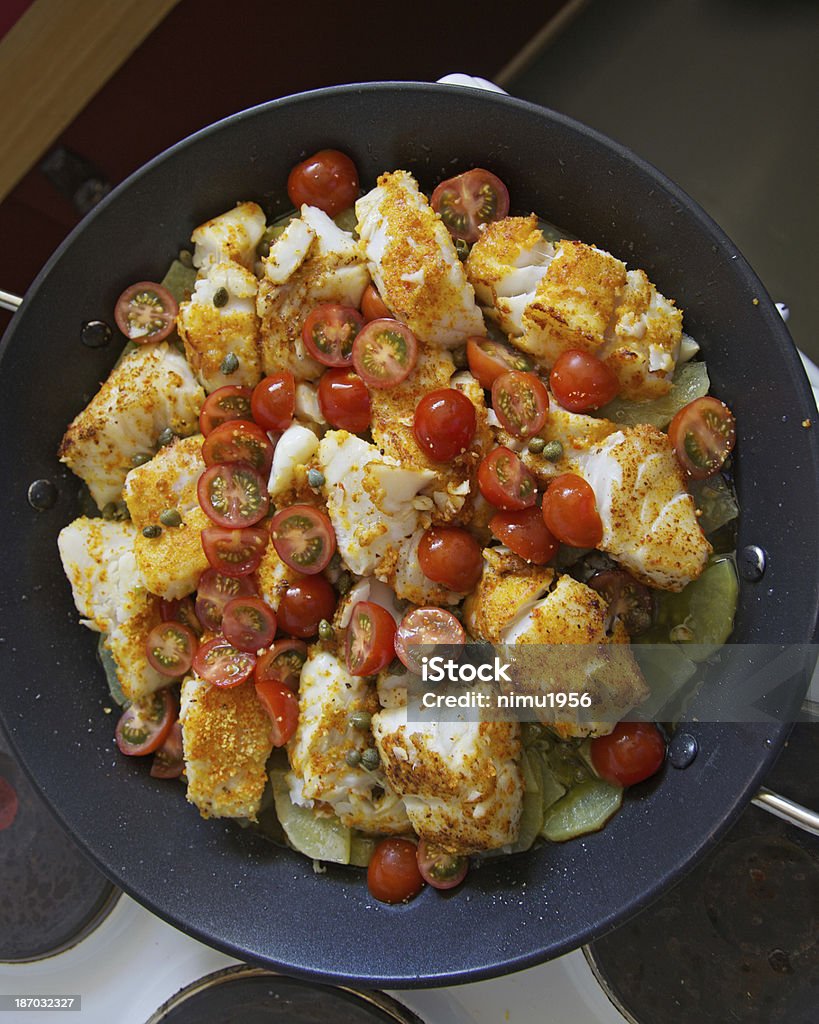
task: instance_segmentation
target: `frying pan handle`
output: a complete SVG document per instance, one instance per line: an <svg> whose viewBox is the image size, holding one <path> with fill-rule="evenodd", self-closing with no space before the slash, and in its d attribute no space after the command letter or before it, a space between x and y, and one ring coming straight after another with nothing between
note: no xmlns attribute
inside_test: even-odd
<svg viewBox="0 0 819 1024"><path fill-rule="evenodd" d="M10 292L0 289L0 308L13 312L19 308L23 301L22 297Z"/></svg>
<svg viewBox="0 0 819 1024"><path fill-rule="evenodd" d="M819 836L819 814L776 793L762 786L752 801L753 804L799 828L815 836Z"/></svg>

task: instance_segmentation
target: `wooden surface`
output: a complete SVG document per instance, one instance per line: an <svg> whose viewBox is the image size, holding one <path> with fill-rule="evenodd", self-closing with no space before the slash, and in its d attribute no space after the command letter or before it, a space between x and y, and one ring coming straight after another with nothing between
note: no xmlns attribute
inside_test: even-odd
<svg viewBox="0 0 819 1024"><path fill-rule="evenodd" d="M36 0L0 42L0 200L4 197L163 18L178 1L174 0Z"/></svg>

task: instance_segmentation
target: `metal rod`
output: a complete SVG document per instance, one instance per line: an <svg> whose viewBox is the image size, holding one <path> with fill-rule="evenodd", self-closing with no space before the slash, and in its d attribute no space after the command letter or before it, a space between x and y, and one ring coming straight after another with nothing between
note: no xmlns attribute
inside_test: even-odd
<svg viewBox="0 0 819 1024"><path fill-rule="evenodd" d="M23 301L22 297L10 292L0 289L0 308L13 312L19 308Z"/></svg>
<svg viewBox="0 0 819 1024"><path fill-rule="evenodd" d="M752 801L753 804L799 828L815 836L819 836L819 814L776 793L762 786Z"/></svg>

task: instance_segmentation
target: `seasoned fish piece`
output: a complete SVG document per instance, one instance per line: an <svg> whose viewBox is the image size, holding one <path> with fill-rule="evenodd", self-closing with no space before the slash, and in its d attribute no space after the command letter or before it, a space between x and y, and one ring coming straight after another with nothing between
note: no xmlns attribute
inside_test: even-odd
<svg viewBox="0 0 819 1024"><path fill-rule="evenodd" d="M712 549L698 524L694 499L687 491L684 477L667 436L654 427L644 424L634 427L627 427L610 434L599 444L573 455L574 470L586 479L594 491L603 527L603 536L599 548L609 554L642 582L661 589L679 591L702 572Z"/></svg>
<svg viewBox="0 0 819 1024"><path fill-rule="evenodd" d="M293 803L301 806L328 805L346 826L374 833L403 833L411 829L402 800L393 790L380 769L371 770L347 764L346 757L352 750L361 754L374 743L370 730L353 727L349 717L355 712L375 713L378 709L378 701L374 690L364 678L350 675L339 657L316 644L312 649L302 670L299 688L299 723L295 734L288 746L291 770L287 777Z"/></svg>
<svg viewBox="0 0 819 1024"><path fill-rule="evenodd" d="M260 703L250 681L231 687L212 686L195 676L188 676L182 686L180 714L187 785L187 799L197 807L204 818L219 817L255 819L267 781L266 763L272 750L270 719Z"/></svg>
<svg viewBox="0 0 819 1024"><path fill-rule="evenodd" d="M483 572L477 587L464 601L464 623L472 635L493 643L500 643L505 630L520 616L526 613L542 598L554 581L555 573L553 569L530 564L506 548L488 547L483 550Z"/></svg>
<svg viewBox="0 0 819 1024"><path fill-rule="evenodd" d="M271 542L266 547L256 573L260 596L273 610L277 612L282 597L289 584L298 578L299 574L284 563Z"/></svg>
<svg viewBox="0 0 819 1024"><path fill-rule="evenodd" d="M123 494L134 524L138 530L135 540L135 557L148 589L167 600L178 599L195 591L200 574L209 567L201 543L201 529L213 525L198 505L197 482L205 467L202 455L202 436L197 434L164 447L147 463L130 471L126 479ZM165 527L159 522L162 511L177 510L183 519L179 527ZM161 526L162 532L158 537L145 537L142 532L145 526Z"/></svg>
<svg viewBox="0 0 819 1024"><path fill-rule="evenodd" d="M255 308L258 283L254 275L237 263L223 263L210 264L206 277L199 277L190 300L181 304L177 321L178 332L185 345L186 356L198 379L208 393L228 384L254 386L262 378L259 323ZM231 353L238 361L238 367L229 373L222 372L223 361ZM227 300L219 306L214 304L214 297L220 289L227 294Z"/></svg>
<svg viewBox="0 0 819 1024"><path fill-rule="evenodd" d="M247 269L252 270L256 256L256 248L265 232L265 215L261 207L254 202L245 202L197 227L192 234L192 240L195 244L193 264L201 270L206 272L211 265L228 261L239 263Z"/></svg>
<svg viewBox="0 0 819 1024"><path fill-rule="evenodd" d="M357 229L365 249L370 274L386 304L397 318L408 325L421 341L448 348L463 344L469 335L482 335L484 331L482 314L475 303L473 288L469 283L448 230L431 208L413 176L405 171L399 170L379 176L377 187L356 202Z"/></svg>
<svg viewBox="0 0 819 1024"><path fill-rule="evenodd" d="M559 474L572 471L576 456L602 441L605 437L619 429L618 424L604 418L570 412L559 405L554 396L549 394L549 413L545 424L538 436L547 442L552 441L560 442L563 452L561 457L553 461L547 458L541 453L534 453L524 446L520 452L520 458L542 483ZM503 430L497 430L497 439L499 444L515 449L521 443Z"/></svg>
<svg viewBox="0 0 819 1024"><path fill-rule="evenodd" d="M383 709L373 717L372 727L385 775L395 791L402 796L410 822L419 836L452 853L469 854L501 847L514 842L517 837L522 806L523 782L519 761L521 749L519 723L504 721L437 721L421 724L407 722L407 708L398 706Z"/></svg>
<svg viewBox="0 0 819 1024"><path fill-rule="evenodd" d="M310 428L294 422L279 438L274 451L268 486L271 497L277 499L291 489L303 486L306 479L306 467L319 445L318 437Z"/></svg>
<svg viewBox="0 0 819 1024"><path fill-rule="evenodd" d="M59 458L84 480L99 508L119 498L134 455L152 454L162 430L169 428L179 435L188 435L198 430L198 413L205 396L184 357L166 342L140 346L125 356L115 368L86 408L76 416L67 429L58 451Z"/></svg>
<svg viewBox="0 0 819 1024"><path fill-rule="evenodd" d="M259 287L256 309L261 321L262 364L265 375L289 369L298 380L316 380L325 368L306 353L301 334L303 323L312 308L323 301L358 307L369 280L360 243L348 232L342 230L321 210L306 205L301 207L301 219L294 219L271 246L268 257L262 261L264 272Z"/></svg>
<svg viewBox="0 0 819 1024"><path fill-rule="evenodd" d="M168 679L155 671L148 662L145 650L146 635L160 620L159 599L147 591L134 556L134 544L137 532L132 522L117 522L80 517L64 528L58 536L58 546L64 571L71 584L75 604L82 617L82 623L91 629L106 634L106 644L116 662L118 678L124 695L134 701L168 685Z"/></svg>

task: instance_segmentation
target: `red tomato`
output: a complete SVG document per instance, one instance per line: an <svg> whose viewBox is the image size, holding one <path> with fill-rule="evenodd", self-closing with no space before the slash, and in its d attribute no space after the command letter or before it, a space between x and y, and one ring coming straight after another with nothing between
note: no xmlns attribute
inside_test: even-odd
<svg viewBox="0 0 819 1024"><path fill-rule="evenodd" d="M282 432L290 426L295 410L295 380L293 374L287 370L263 378L253 389L250 404L253 419L265 430Z"/></svg>
<svg viewBox="0 0 819 1024"><path fill-rule="evenodd" d="M166 622L171 621L179 622L188 627L198 638L202 633L202 626L196 614L194 600L190 595L181 599L168 601L163 598L160 603L160 613L162 620Z"/></svg>
<svg viewBox="0 0 819 1024"><path fill-rule="evenodd" d="M509 371L496 378L492 386L492 402L493 408L504 429L516 437L525 439L531 437L539 432L546 421L549 405L548 393L542 382L535 374L516 371Z"/></svg>
<svg viewBox="0 0 819 1024"><path fill-rule="evenodd" d="M293 690L297 690L299 685L301 670L307 658L307 646L303 641L294 639L279 640L258 657L254 673L256 684L273 681L283 684Z"/></svg>
<svg viewBox="0 0 819 1024"><path fill-rule="evenodd" d="M221 634L200 645L193 659L193 670L198 677L213 685L228 688L239 685L249 678L254 669L256 660L254 653L241 651L232 644Z"/></svg>
<svg viewBox="0 0 819 1024"><path fill-rule="evenodd" d="M251 413L251 400L252 390L248 387L233 385L226 385L211 393L205 400L202 406L199 417L200 432L206 437L217 427L231 420L249 420Z"/></svg>
<svg viewBox="0 0 819 1024"><path fill-rule="evenodd" d="M460 647L465 643L466 635L462 625L452 613L442 608L430 606L413 609L404 616L397 629L394 643L396 655L407 668L420 675L421 669L420 658L429 653L429 648L441 645Z"/></svg>
<svg viewBox="0 0 819 1024"><path fill-rule="evenodd" d="M498 447L483 459L478 470L478 482L480 491L486 500L497 508L505 510L518 510L534 506L537 496L536 479L514 452L505 447Z"/></svg>
<svg viewBox="0 0 819 1024"><path fill-rule="evenodd" d="M197 484L197 491L199 503L206 515L219 526L236 529L252 526L267 515L269 504L266 480L249 464L240 462L215 464L202 473Z"/></svg>
<svg viewBox="0 0 819 1024"><path fill-rule="evenodd" d="M445 890L453 888L460 884L467 874L469 862L467 857L448 853L421 839L416 852L419 870L424 880L433 887L440 890Z"/></svg>
<svg viewBox="0 0 819 1024"><path fill-rule="evenodd" d="M319 382L318 399L321 412L330 425L338 429L345 429L352 433L361 434L369 428L371 416L371 402L369 392L364 382L356 373L339 368L329 370L323 374Z"/></svg>
<svg viewBox="0 0 819 1024"><path fill-rule="evenodd" d="M287 190L290 200L297 209L303 204L318 207L332 218L352 206L359 194L359 180L356 166L347 155L337 150L326 149L317 152L292 168L288 178Z"/></svg>
<svg viewBox="0 0 819 1024"><path fill-rule="evenodd" d="M257 591L255 582L249 577L233 578L220 573L213 569L207 569L200 577L197 585L196 616L204 628L212 632L220 632L223 612L228 602L236 597L256 595Z"/></svg>
<svg viewBox="0 0 819 1024"><path fill-rule="evenodd" d="M391 838L380 841L374 851L368 866L367 879L370 894L379 901L390 904L405 902L417 895L424 886L424 880L418 866L415 844L406 839Z"/></svg>
<svg viewBox="0 0 819 1024"><path fill-rule="evenodd" d="M482 225L505 218L509 210L509 196L507 188L497 176L483 168L474 168L439 184L431 195L431 206L439 215L453 237L471 243L477 240Z"/></svg>
<svg viewBox="0 0 819 1024"><path fill-rule="evenodd" d="M16 791L6 778L0 777L0 831L7 829L12 825L16 817L19 807L19 800Z"/></svg>
<svg viewBox="0 0 819 1024"><path fill-rule="evenodd" d="M181 723L177 720L172 725L162 745L156 750L150 772L151 777L167 779L180 778L184 767L182 731Z"/></svg>
<svg viewBox="0 0 819 1024"><path fill-rule="evenodd" d="M225 606L222 622L222 630L225 637L238 650L253 653L269 646L275 638L277 625L276 613L259 597L240 597L232 600Z"/></svg>
<svg viewBox="0 0 819 1024"><path fill-rule="evenodd" d="M449 462L469 447L473 439L477 425L475 407L466 395L452 388L441 388L428 393L418 402L414 416L414 434L419 447L435 462Z"/></svg>
<svg viewBox="0 0 819 1024"><path fill-rule="evenodd" d="M201 532L201 541L204 552L211 566L220 573L230 576L243 576L255 571L261 560L269 540L269 533L263 527L250 527L242 529L232 529L216 526L204 528Z"/></svg>
<svg viewBox="0 0 819 1024"><path fill-rule="evenodd" d="M483 562L481 548L475 538L466 529L450 526L432 526L422 535L418 547L418 556L421 569L426 577L454 592L466 593L474 589L481 577Z"/></svg>
<svg viewBox="0 0 819 1024"><path fill-rule="evenodd" d="M160 674L172 678L177 678L188 672L198 642L195 633L186 626L176 621L164 621L153 627L147 635L145 643L147 658L152 667Z"/></svg>
<svg viewBox="0 0 819 1024"><path fill-rule="evenodd" d="M118 298L115 308L115 320L120 330L129 340L139 343L158 342L166 338L174 329L178 312L178 304L169 291L160 284L148 281L142 281L128 287Z"/></svg>
<svg viewBox="0 0 819 1024"><path fill-rule="evenodd" d="M602 522L598 513L593 489L582 477L571 473L564 473L552 480L543 498L542 511L544 522L553 535L562 543L579 548L596 548L602 540Z"/></svg>
<svg viewBox="0 0 819 1024"><path fill-rule="evenodd" d="M265 477L269 474L272 463L274 446L263 429L254 423L246 420L231 420L215 428L206 438L202 447L202 456L207 467L212 467L218 464L242 462L248 464Z"/></svg>
<svg viewBox="0 0 819 1024"><path fill-rule="evenodd" d="M282 747L292 738L297 728L299 712L299 702L292 689L282 683L272 680L266 680L256 683L255 688L258 699L270 718L272 737L274 747Z"/></svg>
<svg viewBox="0 0 819 1024"><path fill-rule="evenodd" d="M521 510L500 512L495 514L490 521L489 526L492 534L512 551L529 562L539 565L545 565L553 558L559 548L559 544L544 522L541 510L535 506Z"/></svg>
<svg viewBox="0 0 819 1024"><path fill-rule="evenodd" d="M302 337L309 354L321 364L331 367L349 366L352 361L353 342L364 324L364 319L357 309L335 303L323 303L313 309L306 319L302 329Z"/></svg>
<svg viewBox="0 0 819 1024"><path fill-rule="evenodd" d="M384 608L372 602L360 601L353 607L347 634L346 662L349 673L358 676L374 675L391 663L395 655L394 640L397 625L391 614Z"/></svg>
<svg viewBox="0 0 819 1024"><path fill-rule="evenodd" d="M718 472L733 449L736 438L736 420L727 405L714 397L706 396L694 400L678 412L672 420L668 429L668 435L682 468L688 476L694 479L704 479Z"/></svg>
<svg viewBox="0 0 819 1024"><path fill-rule="evenodd" d="M154 752L165 740L176 717L176 706L169 689L162 689L133 703L124 711L117 724L115 732L116 743L122 753L131 756L141 756Z"/></svg>
<svg viewBox="0 0 819 1024"><path fill-rule="evenodd" d="M619 383L616 376L610 368L590 353L579 349L572 349L563 352L558 358L550 374L550 384L552 392L562 406L572 412L584 412L597 409L613 400L619 392Z"/></svg>
<svg viewBox="0 0 819 1024"><path fill-rule="evenodd" d="M660 769L665 757L665 742L655 723L639 722L622 722L617 724L611 734L592 739L590 746L592 765L602 778L617 785L629 786L644 780L653 775Z"/></svg>
<svg viewBox="0 0 819 1024"><path fill-rule="evenodd" d="M531 372L535 367L528 357L499 341L484 337L472 337L467 339L466 351L470 371L484 389L490 389L497 378L507 371Z"/></svg>
<svg viewBox="0 0 819 1024"><path fill-rule="evenodd" d="M373 284L369 284L363 294L360 305L361 311L366 322L378 319L389 318L393 316Z"/></svg>
<svg viewBox="0 0 819 1024"><path fill-rule="evenodd" d="M369 387L384 389L393 387L404 381L415 367L418 355L417 341L412 331L404 324L393 318L380 318L369 322L356 337L352 349L352 360L354 368Z"/></svg>
<svg viewBox="0 0 819 1024"><path fill-rule="evenodd" d="M291 568L308 575L319 573L326 567L336 549L335 533L329 518L320 510L311 505L297 504L279 511L270 522L270 532L275 549L281 559Z"/></svg>
<svg viewBox="0 0 819 1024"><path fill-rule="evenodd" d="M278 610L278 626L283 632L295 637L306 638L314 636L322 619L332 620L336 609L337 597L335 590L324 576L320 575L304 576L290 583L282 596Z"/></svg>

